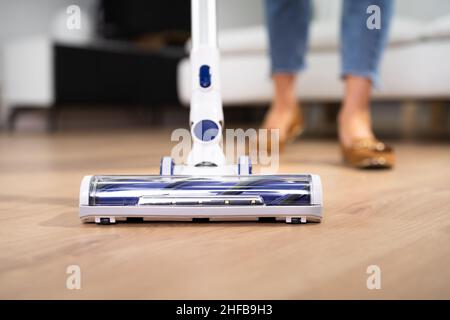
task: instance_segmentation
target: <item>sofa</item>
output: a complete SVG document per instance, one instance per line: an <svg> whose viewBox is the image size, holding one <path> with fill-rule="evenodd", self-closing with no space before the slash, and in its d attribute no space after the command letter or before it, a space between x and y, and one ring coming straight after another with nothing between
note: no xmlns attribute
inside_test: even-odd
<svg viewBox="0 0 450 320"><path fill-rule="evenodd" d="M450 98L450 40L450 14L429 23L425 23L406 18L396 17L393 22L389 44L380 71L382 87L374 92L374 99L427 99ZM224 105L239 105L267 103L272 95L272 88L269 73L270 67L267 48L267 39L265 27L261 25L227 30L219 33L219 44L221 53L222 92ZM310 48L307 60L307 69L302 73L298 93L301 100L318 102L339 100L342 96L343 87L339 77L340 64L339 49L339 28L338 21L317 21L312 24L310 32ZM178 66L178 94L184 104L189 103L190 91L190 68L189 59L185 58Z"/></svg>
<svg viewBox="0 0 450 320"><path fill-rule="evenodd" d="M430 21L424 21L395 15L391 30L389 43L380 69L381 87L373 93L374 101L393 101L401 103L403 115L402 120L405 133L412 130L417 120L418 102L427 101L440 104L450 101L450 14ZM223 30L219 34L219 45L221 52L221 78L223 103L225 107L234 106L267 105L272 97L272 87L270 77L270 68L266 30L264 24ZM302 72L297 91L299 99L306 103L338 103L343 96L343 85L339 78L340 66L339 43L339 19L333 19L318 19L313 21L310 30L309 52L307 58L307 69ZM191 82L189 58L181 60L178 66L178 95L184 106L189 104Z"/></svg>

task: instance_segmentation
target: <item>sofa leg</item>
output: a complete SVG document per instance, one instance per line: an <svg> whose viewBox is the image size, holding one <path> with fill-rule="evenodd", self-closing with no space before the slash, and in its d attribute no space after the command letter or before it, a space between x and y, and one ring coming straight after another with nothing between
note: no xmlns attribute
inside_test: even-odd
<svg viewBox="0 0 450 320"><path fill-rule="evenodd" d="M431 112L430 117L430 131L433 137L440 137L445 136L448 132L448 107L444 101L432 101L430 107Z"/></svg>
<svg viewBox="0 0 450 320"><path fill-rule="evenodd" d="M322 123L324 130L323 130L327 135L336 133L337 131L337 119L340 108L340 103L324 103L323 106L323 119Z"/></svg>
<svg viewBox="0 0 450 320"><path fill-rule="evenodd" d="M417 129L418 118L419 108L419 104L415 101L411 100L407 100L401 104L401 123L402 121L401 127L402 133L401 131L403 137L409 139L414 137Z"/></svg>
<svg viewBox="0 0 450 320"><path fill-rule="evenodd" d="M6 121L5 125L6 129L9 133L13 133L16 129L16 125L17 119L21 110L20 108L12 108L5 114Z"/></svg>
<svg viewBox="0 0 450 320"><path fill-rule="evenodd" d="M59 112L57 107L56 106L52 106L48 109L47 118L47 132L50 133L55 133L58 128L58 124Z"/></svg>

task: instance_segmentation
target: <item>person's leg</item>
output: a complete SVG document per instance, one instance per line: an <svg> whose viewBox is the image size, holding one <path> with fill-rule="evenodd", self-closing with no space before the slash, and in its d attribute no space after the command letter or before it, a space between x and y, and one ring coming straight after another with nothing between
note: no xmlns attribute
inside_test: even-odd
<svg viewBox="0 0 450 320"><path fill-rule="evenodd" d="M279 135L280 149L282 149L287 140L294 137L302 131L303 127L303 118L300 106L297 98L296 89L296 75L288 73L275 73L272 77L274 88L274 96L270 107L265 116L262 128L267 129L279 129Z"/></svg>
<svg viewBox="0 0 450 320"><path fill-rule="evenodd" d="M272 78L274 85L274 95L272 103L264 121L263 127L269 129L280 128L280 143L282 144L288 139L293 127L302 125L302 120L296 93L295 91L296 75L299 70L303 69L305 65L304 58L307 47L308 29L310 17L310 0L265 0L266 8L266 18L268 29L270 49L271 68Z"/></svg>
<svg viewBox="0 0 450 320"><path fill-rule="evenodd" d="M339 139L342 145L348 147L355 141L362 138L375 138L372 130L370 112L370 96L372 85L371 81L367 78L361 76L349 75L345 79L345 94L341 109L338 117Z"/></svg>
<svg viewBox="0 0 450 320"><path fill-rule="evenodd" d="M344 0L343 4L341 28L341 39L342 75L345 80L345 95L338 119L339 129L339 137L342 145L347 148L355 141L362 139L374 139L370 117L370 98L372 86L377 86L379 82L378 75L378 67L387 39L393 8L393 0ZM368 29L367 20L372 13L367 13L368 7L376 4L380 9L380 29Z"/></svg>

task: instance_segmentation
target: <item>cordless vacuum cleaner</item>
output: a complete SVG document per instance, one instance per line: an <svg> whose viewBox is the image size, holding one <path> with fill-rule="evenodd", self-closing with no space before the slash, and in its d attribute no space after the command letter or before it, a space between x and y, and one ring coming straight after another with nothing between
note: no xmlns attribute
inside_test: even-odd
<svg viewBox="0 0 450 320"><path fill-rule="evenodd" d="M216 38L216 0L191 0L192 36L191 62L192 68L192 91L190 111L190 120L192 147L185 164L175 165L172 157L163 157L160 164L160 175L114 176L85 176L81 183L79 204L81 221L102 224L110 224L122 221L282 221L289 223L321 222L322 217L322 188L320 176L311 174L289 175L252 175L252 166L248 156L241 156L235 165L227 164L222 145L223 114L220 89L219 54Z"/></svg>

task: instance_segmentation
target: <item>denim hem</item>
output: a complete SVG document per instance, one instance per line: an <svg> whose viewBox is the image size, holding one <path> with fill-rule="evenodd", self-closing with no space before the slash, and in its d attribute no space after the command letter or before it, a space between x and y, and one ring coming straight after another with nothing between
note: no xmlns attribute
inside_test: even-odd
<svg viewBox="0 0 450 320"><path fill-rule="evenodd" d="M380 79L377 73L371 71L361 70L345 70L341 72L341 77L339 78L343 79L348 75L360 76L369 79L372 83L372 84L375 89L379 89L382 87Z"/></svg>
<svg viewBox="0 0 450 320"><path fill-rule="evenodd" d="M307 68L305 64L302 65L294 67L272 67L271 70L271 75L276 74L297 74L297 73L302 71Z"/></svg>

